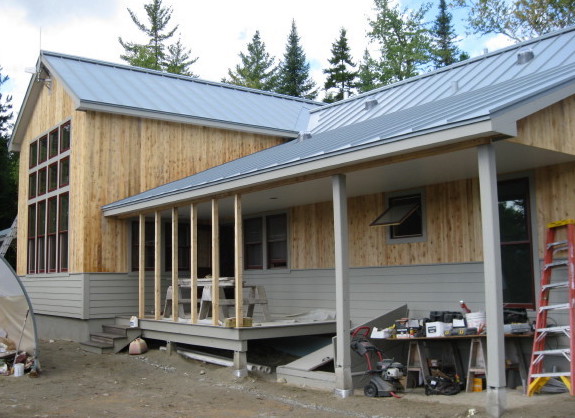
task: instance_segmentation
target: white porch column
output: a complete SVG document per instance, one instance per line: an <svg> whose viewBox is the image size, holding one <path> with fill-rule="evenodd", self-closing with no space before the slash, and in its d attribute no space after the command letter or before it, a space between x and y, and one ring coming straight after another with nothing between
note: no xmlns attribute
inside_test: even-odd
<svg viewBox="0 0 575 418"><path fill-rule="evenodd" d="M497 176L495 160L495 150L492 144L486 144L478 147L478 157L481 209L483 245L486 319L487 335L487 403L486 408L489 415L495 417L501 416L506 406L505 353L504 345L502 276L497 188Z"/></svg>
<svg viewBox="0 0 575 418"><path fill-rule="evenodd" d="M335 262L336 306L336 330L337 334L335 376L336 380L335 393L339 396L344 398L353 395L353 386L351 372L350 336L349 270L347 196L345 175L340 174L332 176L333 203L334 217Z"/></svg>
<svg viewBox="0 0 575 418"><path fill-rule="evenodd" d="M145 280L146 276L145 265L145 215L140 213L139 218L139 262L138 266L139 286L138 284L139 304L138 315L140 319L143 319L145 315Z"/></svg>

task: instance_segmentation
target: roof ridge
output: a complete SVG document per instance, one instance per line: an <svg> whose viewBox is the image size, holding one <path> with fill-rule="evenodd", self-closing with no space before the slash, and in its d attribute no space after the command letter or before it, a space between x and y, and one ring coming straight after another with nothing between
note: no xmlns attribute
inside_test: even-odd
<svg viewBox="0 0 575 418"><path fill-rule="evenodd" d="M440 73L451 71L456 68L473 64L477 62L490 58L494 56L501 55L515 49L519 50L531 44L537 43L552 37L558 36L568 32L575 31L575 24L564 28L511 45L462 61L457 62L447 66L436 69L402 80L362 93L340 101L328 104L325 106L310 110L311 114L328 108L335 107L344 103L348 103L355 100L359 100L403 85L413 83L425 78L434 76Z"/></svg>
<svg viewBox="0 0 575 418"><path fill-rule="evenodd" d="M81 62L95 64L123 70L139 72L159 76L183 80L183 81L194 82L201 84L241 91L254 94L305 103L320 106L326 105L325 103L303 98L295 97L274 92L262 90L226 83L217 82L203 79L198 77L194 77L165 72L151 69L106 61L74 55L45 50L41 50L40 55L79 61Z"/></svg>

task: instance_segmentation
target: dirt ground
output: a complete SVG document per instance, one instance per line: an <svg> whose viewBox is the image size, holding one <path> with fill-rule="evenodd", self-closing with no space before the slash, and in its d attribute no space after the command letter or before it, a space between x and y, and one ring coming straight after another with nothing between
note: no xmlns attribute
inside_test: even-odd
<svg viewBox="0 0 575 418"><path fill-rule="evenodd" d="M278 383L274 375L251 375L242 379L234 378L230 369L184 358L176 353L169 355L157 345L145 354L136 356L125 353L100 355L84 352L77 343L62 341L40 343L41 375L36 378L28 377L0 376L0 417L218 417L222 416L247 417L332 417L341 416L364 417L485 417L485 393L461 393L454 396L425 396L422 389L411 390L400 399L390 398L366 398L360 390L352 397L341 399L330 393ZM516 390L509 390L508 394L508 409L504 417L575 417L575 399L565 394L549 394L526 397Z"/></svg>

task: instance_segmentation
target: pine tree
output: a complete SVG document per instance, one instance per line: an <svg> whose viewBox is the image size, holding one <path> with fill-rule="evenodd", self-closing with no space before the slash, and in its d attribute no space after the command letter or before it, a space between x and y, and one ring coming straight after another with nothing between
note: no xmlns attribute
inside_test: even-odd
<svg viewBox="0 0 575 418"><path fill-rule="evenodd" d="M136 25L148 38L148 44L140 44L132 42L126 42L120 37L118 38L120 43L125 50L125 54L121 54L120 58L132 65L156 70L172 72L187 75L192 73L187 68L198 60L194 59L189 58L190 51L183 48L179 39L174 45L166 46L166 41L172 37L178 28L178 24L170 30L167 29L171 17L172 11L171 7L163 7L162 0L152 0L152 2L144 5L148 21L148 25L142 23L131 9L127 9L132 20Z"/></svg>
<svg viewBox="0 0 575 418"><path fill-rule="evenodd" d="M324 87L326 91L326 97L323 101L332 102L345 99L346 92L350 95L355 87L355 80L357 76L357 72L352 70L357 66L353 62L351 56L345 29L341 28L339 37L332 45L331 51L332 56L328 61L332 66L322 72L328 75ZM332 88L337 88L337 92L333 95L328 91Z"/></svg>
<svg viewBox="0 0 575 418"><path fill-rule="evenodd" d="M432 58L436 69L469 58L468 54L460 50L455 44L456 35L452 23L452 16L447 10L447 5L446 0L440 0L439 5L439 12L433 26L431 32L433 40Z"/></svg>
<svg viewBox="0 0 575 418"><path fill-rule="evenodd" d="M296 23L294 19L286 46L286 51L284 55L284 59L281 63L279 69L279 79L278 86L276 91L279 93L301 98L314 99L317 95L317 90L314 90L315 86L315 82L310 77L309 72L310 66L306 59L305 53L300 45L300 39L297 33Z"/></svg>
<svg viewBox="0 0 575 418"><path fill-rule="evenodd" d="M275 58L270 56L265 47L265 43L261 41L260 35L259 31L256 31L251 41L247 46L247 55L240 51L240 55L241 64L236 65L235 70L228 69L228 73L229 79L223 79L222 82L263 90L272 91L277 87L277 68L275 65Z"/></svg>
<svg viewBox="0 0 575 418"><path fill-rule="evenodd" d="M368 50L366 49L359 67L358 76L357 74L358 81L356 84L357 90L361 93L367 92L379 87L383 85L379 80L381 79L381 75L378 70L377 65L375 61L371 56Z"/></svg>
<svg viewBox="0 0 575 418"><path fill-rule="evenodd" d="M176 43L168 46L168 54L167 59L165 63L165 71L171 73L189 76L194 77L198 77L188 68L198 60L198 57L190 59L189 51L182 46L180 38Z"/></svg>
<svg viewBox="0 0 575 418"><path fill-rule="evenodd" d="M424 23L424 17L429 8L429 4L424 4L417 10L411 10L405 9L401 11L398 6L391 6L392 0L374 0L377 13L376 19L369 22L371 30L368 34L372 42L378 42L381 54L378 63L381 84L387 84L415 76L427 67L430 61L431 40L429 32Z"/></svg>

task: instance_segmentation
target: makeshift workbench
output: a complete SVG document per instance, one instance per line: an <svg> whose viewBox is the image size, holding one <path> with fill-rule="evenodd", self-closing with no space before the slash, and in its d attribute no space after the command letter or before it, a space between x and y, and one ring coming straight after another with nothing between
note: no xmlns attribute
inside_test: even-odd
<svg viewBox="0 0 575 418"><path fill-rule="evenodd" d="M404 341L409 343L409 347L406 367L407 371L407 387L415 387L420 380L424 381L431 375L429 357L430 348L441 349L442 356L450 359L457 375L461 377L466 376L466 391L472 391L473 379L478 375L486 375L487 356L485 349L486 335L467 335L462 336L428 337L389 339L395 341ZM522 342L526 339L531 339L533 335L513 334L506 334L505 338L506 358L514 358L518 362L507 364L507 371L516 370L519 374L524 393L525 392L528 378L528 365L521 346ZM464 370L459 345L469 343L469 355L468 366Z"/></svg>
<svg viewBox="0 0 575 418"><path fill-rule="evenodd" d="M243 284L244 296L243 303L246 308L246 317L253 317L255 306L260 306L262 309L264 320L269 321L270 317L265 289L263 286L249 285ZM212 304L212 278L204 278L202 279L197 279L197 286L199 309L198 319L206 319L210 315ZM226 294L226 289L234 290L235 286L235 282L233 278L221 278L218 280L219 290L219 302L222 318L226 318L230 317L229 308L235 306L235 298L229 298ZM186 318L184 306L191 304L191 279L180 279L178 285L178 316L182 318ZM173 292L172 286L169 286L166 293L164 308L164 317L170 316L171 312Z"/></svg>

